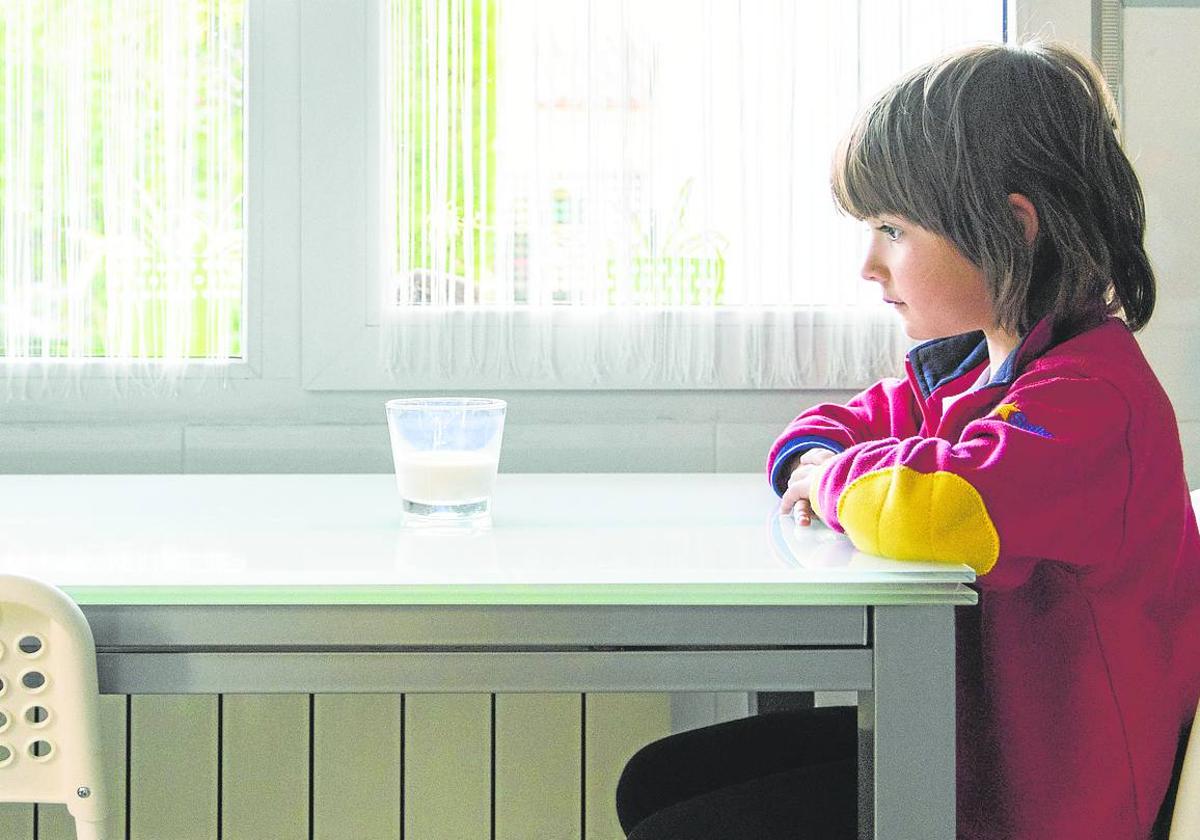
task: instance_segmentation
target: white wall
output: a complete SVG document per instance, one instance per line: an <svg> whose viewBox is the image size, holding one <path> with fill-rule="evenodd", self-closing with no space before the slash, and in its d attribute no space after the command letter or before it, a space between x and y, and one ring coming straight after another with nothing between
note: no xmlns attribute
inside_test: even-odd
<svg viewBox="0 0 1200 840"><path fill-rule="evenodd" d="M1144 187L1148 219L1147 246L1159 280L1157 309L1149 326L1139 335L1140 342L1172 398L1178 416L1191 486L1200 486L1200 300L1196 263L1200 245L1196 227L1200 222L1200 162L1196 138L1200 130L1200 73L1194 48L1200 43L1200 3L1187 7L1128 7L1124 13L1124 44L1126 145Z"/></svg>
<svg viewBox="0 0 1200 840"><path fill-rule="evenodd" d="M308 392L301 385L298 209L293 188L299 168L299 92L272 97L261 120L270 152L257 174L260 192L250 197L265 207L259 258L251 270L261 275L263 321L254 342L261 354L261 376L218 384L187 383L176 396L115 395L107 381L85 381L80 395L0 402L0 472L278 472L387 471L391 468L381 402L395 393ZM1196 394L1197 298L1189 269L1195 215L1200 208L1200 171L1189 134L1200 128L1200 89L1189 54L1200 39L1200 8L1132 8L1125 10L1128 142L1145 185L1150 219L1149 247L1161 279L1159 311L1142 341L1171 394L1179 414L1193 487L1200 484L1200 395ZM846 399L851 392L646 392L496 392L511 403L502 466L506 471L757 471L775 434L798 410L824 399ZM1043 31L1090 49L1094 0L1029 0L1017 6L1017 22L1023 31ZM275 27L262 68L294 66L299 57L296 21Z"/></svg>
<svg viewBox="0 0 1200 840"><path fill-rule="evenodd" d="M1146 245L1158 278L1158 302L1152 321L1137 337L1175 405L1191 487L1200 486L1200 379L1196 374L1200 355L1200 292L1194 279L1196 243L1195 226L1200 216L1200 163L1195 138L1200 129L1200 68L1195 60L1195 46L1200 43L1200 0L1124 0L1121 25L1123 36L1123 113L1126 149L1141 180L1146 200L1148 225ZM1097 47L1100 0L1016 0L1019 31L1057 37L1087 51Z"/></svg>
<svg viewBox="0 0 1200 840"><path fill-rule="evenodd" d="M185 394L175 398L68 398L46 403L10 403L0 408L0 472L388 472L391 468L382 404L386 394L307 393L299 386L298 375L247 386L237 383L227 390ZM754 471L762 468L766 450L782 426L803 406L823 395L773 392L675 393L495 392L510 402L501 469L508 471ZM846 399L848 392L825 393L823 399Z"/></svg>
<svg viewBox="0 0 1200 840"><path fill-rule="evenodd" d="M1094 52L1093 43L1094 21L1098 12L1099 0L1010 0L1010 7L1015 6L1016 28L1022 37L1035 36L1062 40L1089 54Z"/></svg>

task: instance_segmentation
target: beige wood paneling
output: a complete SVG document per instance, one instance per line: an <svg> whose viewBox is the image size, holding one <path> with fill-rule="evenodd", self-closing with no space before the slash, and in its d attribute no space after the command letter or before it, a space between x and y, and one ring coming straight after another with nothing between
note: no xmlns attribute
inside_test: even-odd
<svg viewBox="0 0 1200 840"><path fill-rule="evenodd" d="M223 698L222 803L221 820L223 840L308 840L309 772L309 694L289 695L227 695Z"/></svg>
<svg viewBox="0 0 1200 840"><path fill-rule="evenodd" d="M643 745L670 734L670 694L635 694L615 693L611 694L589 694L586 698L586 732L585 783L586 807L585 840L621 840L624 836L616 816L615 801L616 785L626 761Z"/></svg>
<svg viewBox="0 0 1200 840"><path fill-rule="evenodd" d="M491 694L411 694L406 696L405 725L405 840L434 840L438 838L486 838L490 836L491 813Z"/></svg>
<svg viewBox="0 0 1200 840"><path fill-rule="evenodd" d="M217 739L217 695L135 695L131 697L130 768L130 840L217 840L218 782Z"/></svg>
<svg viewBox="0 0 1200 840"><path fill-rule="evenodd" d="M531 838L553 838L557 840L579 840L581 833L581 699L579 694L496 694L495 772L495 840L527 840Z"/></svg>
<svg viewBox="0 0 1200 840"><path fill-rule="evenodd" d="M401 825L400 807L401 789L401 694L327 694L314 697L313 840L348 840L353 837L368 840L399 840Z"/></svg>

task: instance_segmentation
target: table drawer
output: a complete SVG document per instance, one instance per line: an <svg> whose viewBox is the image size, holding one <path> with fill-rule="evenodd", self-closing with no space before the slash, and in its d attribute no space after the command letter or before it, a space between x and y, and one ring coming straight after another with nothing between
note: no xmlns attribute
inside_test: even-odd
<svg viewBox="0 0 1200 840"><path fill-rule="evenodd" d="M868 606L856 605L755 606L607 605L96 605L83 607L99 648L218 648L233 647L306 649L335 647L353 649L474 647L496 649L620 647L866 646Z"/></svg>

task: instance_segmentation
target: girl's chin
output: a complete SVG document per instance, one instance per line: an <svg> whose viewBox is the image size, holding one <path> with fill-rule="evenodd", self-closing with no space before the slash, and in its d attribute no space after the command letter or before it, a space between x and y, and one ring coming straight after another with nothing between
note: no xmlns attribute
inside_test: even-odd
<svg viewBox="0 0 1200 840"><path fill-rule="evenodd" d="M901 317L903 328L908 338L917 341L927 340L936 336L929 335L927 330L924 330L917 326L911 323L902 313Z"/></svg>
<svg viewBox="0 0 1200 840"><path fill-rule="evenodd" d="M926 341L948 337L971 331L973 329L978 329L978 327L964 326L960 329L956 330L939 329L915 324L905 315L905 309L899 309L905 333L913 341Z"/></svg>
<svg viewBox="0 0 1200 840"><path fill-rule="evenodd" d="M933 331L912 329L905 325L905 332L909 339L920 342L928 341L945 338L971 331L969 328L961 330L957 332Z"/></svg>

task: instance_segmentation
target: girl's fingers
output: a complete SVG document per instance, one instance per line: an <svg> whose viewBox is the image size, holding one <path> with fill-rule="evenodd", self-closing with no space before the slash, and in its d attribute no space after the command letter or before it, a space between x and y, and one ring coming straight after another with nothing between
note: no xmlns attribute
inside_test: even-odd
<svg viewBox="0 0 1200 840"><path fill-rule="evenodd" d="M781 498L781 512L790 513L796 502L807 498L809 467L800 467L790 475L787 489Z"/></svg>
<svg viewBox="0 0 1200 840"><path fill-rule="evenodd" d="M780 512L784 514L789 514L793 512L793 509L797 502L803 500L801 493L797 486L791 485L781 498L780 508Z"/></svg>
<svg viewBox="0 0 1200 840"><path fill-rule="evenodd" d="M794 520L797 525L806 526L811 525L812 517L812 513L811 506L808 500L802 499L796 503L792 511Z"/></svg>

